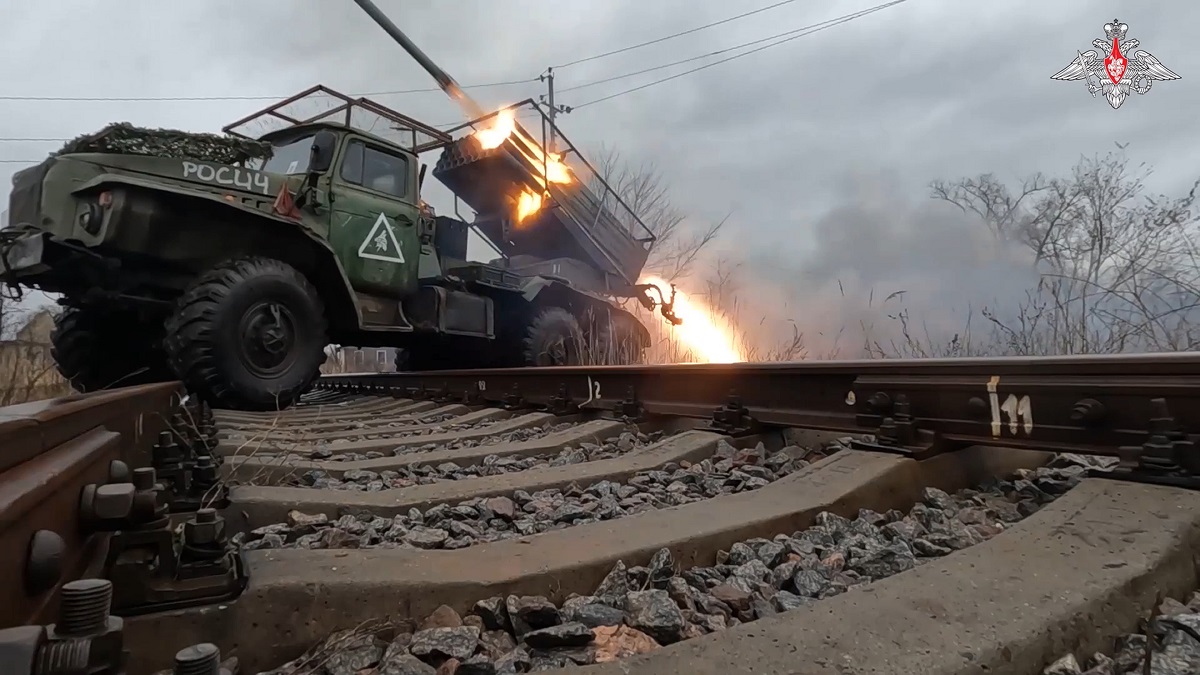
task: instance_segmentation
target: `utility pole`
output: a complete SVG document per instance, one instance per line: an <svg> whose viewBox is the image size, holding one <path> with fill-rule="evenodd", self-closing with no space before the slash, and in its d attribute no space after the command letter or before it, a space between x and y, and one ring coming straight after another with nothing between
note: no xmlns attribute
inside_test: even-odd
<svg viewBox="0 0 1200 675"><path fill-rule="evenodd" d="M550 152L556 152L556 146L555 138L556 132L556 118L558 113L571 113L571 108L567 106L558 106L555 104L554 91L554 79L553 68L549 67L546 72L539 77L539 80L547 81L547 94L541 95L540 99L547 104L549 110L548 115L550 123L550 130L547 150Z"/></svg>

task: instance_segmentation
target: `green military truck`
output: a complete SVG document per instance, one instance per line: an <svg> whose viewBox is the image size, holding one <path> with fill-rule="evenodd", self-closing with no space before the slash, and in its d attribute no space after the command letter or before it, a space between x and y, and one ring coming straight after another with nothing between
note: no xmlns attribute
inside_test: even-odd
<svg viewBox="0 0 1200 675"><path fill-rule="evenodd" d="M224 135L148 130L118 124L74 141L40 164L15 174L9 206L10 227L0 232L0 273L9 285L33 287L63 296L52 347L59 370L81 391L177 378L216 407L251 410L284 409L311 387L330 343L400 347L405 369L637 362L650 342L645 326L613 300L628 298L673 319L669 302L656 287L637 283L655 237L556 129L556 137L577 159L577 178L568 185L546 184L526 149L511 140L485 148L474 132L496 120L482 119L445 132L367 99L349 97L318 86L228 126ZM421 155L441 152L434 174L477 211L471 221L437 214L420 198L426 171ZM489 263L467 261L467 239L473 229L499 252ZM533 189L546 198L540 211L517 222L519 194ZM540 105L528 100L519 105L536 111L550 124Z"/></svg>

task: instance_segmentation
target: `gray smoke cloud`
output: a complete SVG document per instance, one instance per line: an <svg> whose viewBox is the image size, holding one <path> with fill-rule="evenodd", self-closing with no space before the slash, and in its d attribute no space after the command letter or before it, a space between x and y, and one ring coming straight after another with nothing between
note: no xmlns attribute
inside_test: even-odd
<svg viewBox="0 0 1200 675"><path fill-rule="evenodd" d="M858 174L842 180L838 205L810 221L797 223L775 250L785 253L767 253L752 250L739 270L740 325L749 342L763 350L786 339L794 326L803 333L810 356L835 355L846 358L865 356L864 341L871 340L886 344L903 339L901 323L888 317L906 308L920 337L943 343L964 332L969 320L981 328L979 310L986 306L1009 315L1040 279L1030 250L995 236L986 223L946 203L904 193L897 181L883 174ZM798 257L789 251L804 250Z"/></svg>

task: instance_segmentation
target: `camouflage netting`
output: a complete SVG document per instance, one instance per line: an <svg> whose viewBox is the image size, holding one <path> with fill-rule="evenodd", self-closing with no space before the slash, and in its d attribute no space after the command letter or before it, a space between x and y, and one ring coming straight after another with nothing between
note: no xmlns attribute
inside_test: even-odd
<svg viewBox="0 0 1200 675"><path fill-rule="evenodd" d="M94 152L120 154L131 154L228 164L253 159L269 159L273 153L269 143L228 135L188 132L176 130L142 128L123 122L110 124L98 132L83 135L69 141L55 154Z"/></svg>

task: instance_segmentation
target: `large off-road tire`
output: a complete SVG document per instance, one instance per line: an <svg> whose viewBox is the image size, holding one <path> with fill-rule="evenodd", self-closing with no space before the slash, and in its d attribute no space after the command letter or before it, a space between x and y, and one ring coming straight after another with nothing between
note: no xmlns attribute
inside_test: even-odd
<svg viewBox="0 0 1200 675"><path fill-rule="evenodd" d="M552 307L540 311L528 326L524 342L524 357L526 364L536 366L554 366L581 365L586 345L583 332L577 319L569 312L561 308Z"/></svg>
<svg viewBox="0 0 1200 675"><path fill-rule="evenodd" d="M113 388L173 380L174 376L169 367L162 346L161 328L140 319L134 312L117 311L106 307L66 307L54 320L55 325L51 335L51 354L58 371L76 391L83 393Z"/></svg>
<svg viewBox="0 0 1200 675"><path fill-rule="evenodd" d="M217 408L265 411L280 410L293 404L318 379L327 340L327 324L323 305L314 286L300 272L279 260L253 257L225 262L199 277L184 293L167 324L166 347L171 366L189 389Z"/></svg>

